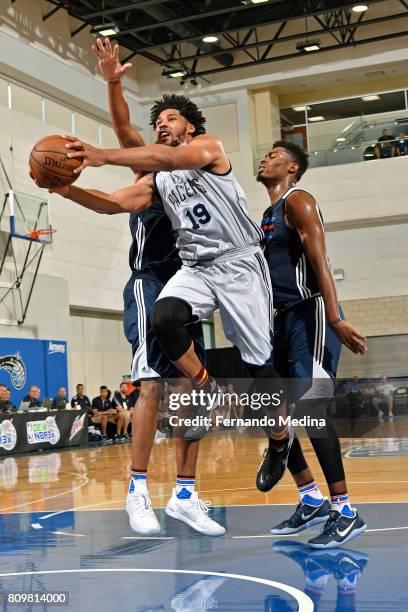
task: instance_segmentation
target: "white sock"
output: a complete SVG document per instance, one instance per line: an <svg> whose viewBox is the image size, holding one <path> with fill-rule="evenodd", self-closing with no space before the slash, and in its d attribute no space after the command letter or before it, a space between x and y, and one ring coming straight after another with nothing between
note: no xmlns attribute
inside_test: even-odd
<svg viewBox="0 0 408 612"><path fill-rule="evenodd" d="M193 493L195 489L195 477L184 477L178 476L176 482L176 494L179 499L189 499Z"/></svg>
<svg viewBox="0 0 408 612"><path fill-rule="evenodd" d="M147 472L136 471L132 471L130 480L128 493L133 494L131 493L139 494L143 493L144 494L148 494L147 483Z"/></svg>
<svg viewBox="0 0 408 612"><path fill-rule="evenodd" d="M345 494L340 496L331 496L331 505L332 509L337 511L346 516L350 518L355 516L355 511L351 507L348 495Z"/></svg>
<svg viewBox="0 0 408 612"><path fill-rule="evenodd" d="M300 497L301 503L303 503L314 506L319 506L324 502L324 497L315 481L310 482L308 484L298 488L298 490Z"/></svg>

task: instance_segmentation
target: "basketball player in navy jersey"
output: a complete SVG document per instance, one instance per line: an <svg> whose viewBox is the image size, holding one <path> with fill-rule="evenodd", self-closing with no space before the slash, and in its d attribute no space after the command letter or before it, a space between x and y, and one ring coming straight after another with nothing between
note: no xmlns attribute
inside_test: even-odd
<svg viewBox="0 0 408 612"><path fill-rule="evenodd" d="M306 428L315 452L321 466L331 494L331 506L322 495L305 460L298 438L283 440L279 443L271 439L257 475L257 485L260 490L269 491L276 483L275 473L282 473L281 465L287 462L300 493L300 502L293 515L271 530L274 535L294 534L318 523L325 523L321 534L309 541L310 546L317 548L334 548L356 537L367 527L349 501L339 441L336 431L326 412L327 401L331 396L342 344L356 354L364 354L367 349L363 337L344 317L338 303L336 288L326 249L324 229L321 214L314 197L296 186L308 166L308 156L301 148L291 142L279 141L260 163L257 180L265 185L271 203L263 215L262 226L264 233L265 253L271 276L275 309L274 364L281 377L299 379L293 400L311 417L325 417L326 426L318 431L312 427Z"/></svg>

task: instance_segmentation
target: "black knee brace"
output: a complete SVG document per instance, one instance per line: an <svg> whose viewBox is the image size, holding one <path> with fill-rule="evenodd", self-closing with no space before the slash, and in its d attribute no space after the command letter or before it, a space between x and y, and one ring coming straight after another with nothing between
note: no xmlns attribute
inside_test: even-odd
<svg viewBox="0 0 408 612"><path fill-rule="evenodd" d="M307 426L305 428L323 472L327 483L330 484L344 480L345 476L339 439L336 429L327 411L328 400L311 400L301 401L296 404L296 412L300 411L304 415L310 416L312 418L324 419L326 424L323 427Z"/></svg>
<svg viewBox="0 0 408 612"><path fill-rule="evenodd" d="M308 466L306 461L299 441L297 436L295 435L290 451L287 465L292 475L297 474L305 470Z"/></svg>
<svg viewBox="0 0 408 612"><path fill-rule="evenodd" d="M172 297L166 297L157 301L153 310L152 323L154 333L158 340L165 355L172 361L179 359L190 347L192 340L186 326L194 322L191 307L184 301L180 299Z"/></svg>

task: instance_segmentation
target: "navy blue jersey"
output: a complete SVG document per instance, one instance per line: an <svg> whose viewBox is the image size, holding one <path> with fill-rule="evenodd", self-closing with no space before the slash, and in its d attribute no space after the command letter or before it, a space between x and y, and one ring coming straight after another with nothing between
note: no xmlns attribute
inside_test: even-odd
<svg viewBox="0 0 408 612"><path fill-rule="evenodd" d="M147 209L139 213L131 213L129 223L133 241L129 253L129 264L132 271L141 277L166 282L171 278L180 267L181 263L176 246L176 236L170 221L161 204L155 203Z"/></svg>
<svg viewBox="0 0 408 612"><path fill-rule="evenodd" d="M264 235L264 253L270 272L272 284L274 305L277 309L281 309L293 303L300 302L315 295L320 291L316 276L308 260L297 231L288 227L285 221L285 206L287 197L298 188L291 188L272 206L268 207L264 213L261 225Z"/></svg>

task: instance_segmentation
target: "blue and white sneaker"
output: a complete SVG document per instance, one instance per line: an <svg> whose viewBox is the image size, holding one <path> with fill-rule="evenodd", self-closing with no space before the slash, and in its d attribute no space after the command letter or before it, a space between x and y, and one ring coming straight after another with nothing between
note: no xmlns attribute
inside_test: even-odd
<svg viewBox="0 0 408 612"><path fill-rule="evenodd" d="M351 515L347 515L335 510L330 510L329 518L323 527L321 533L317 536L308 541L309 546L316 549L331 548L336 548L345 543L355 538L364 532L367 526L362 518L358 514L355 508L346 507Z"/></svg>
<svg viewBox="0 0 408 612"><path fill-rule="evenodd" d="M285 520L270 530L273 535L288 535L297 533L315 525L324 523L328 520L330 511L330 504L326 498L319 506L306 503L299 503L291 517Z"/></svg>

